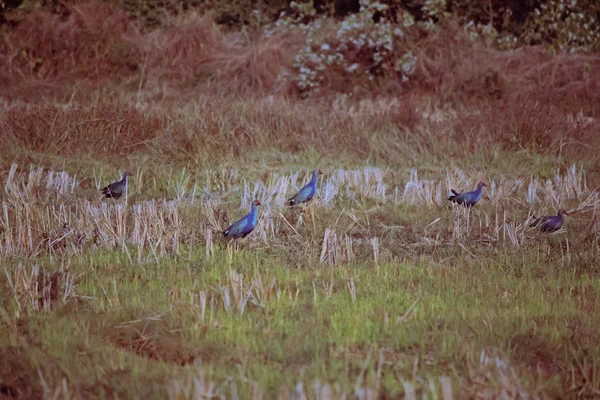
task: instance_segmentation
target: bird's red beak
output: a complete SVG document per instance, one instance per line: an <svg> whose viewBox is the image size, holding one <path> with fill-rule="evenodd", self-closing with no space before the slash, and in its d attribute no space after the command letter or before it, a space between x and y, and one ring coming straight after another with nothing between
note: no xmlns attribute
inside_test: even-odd
<svg viewBox="0 0 600 400"><path fill-rule="evenodd" d="M319 174L323 174L323 173L320 169L318 170Z"/></svg>
<svg viewBox="0 0 600 400"><path fill-rule="evenodd" d="M255 200L256 205L261 205L261 202L259 200Z"/></svg>

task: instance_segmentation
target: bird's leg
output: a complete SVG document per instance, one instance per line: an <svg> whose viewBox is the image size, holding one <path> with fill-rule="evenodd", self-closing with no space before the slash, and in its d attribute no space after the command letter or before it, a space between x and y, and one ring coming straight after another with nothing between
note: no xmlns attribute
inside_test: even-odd
<svg viewBox="0 0 600 400"><path fill-rule="evenodd" d="M226 246L226 253L228 258L231 259L231 240L228 240Z"/></svg>
<svg viewBox="0 0 600 400"><path fill-rule="evenodd" d="M467 211L466 226L466 239L469 240L470 238L470 219L472 207L467 207Z"/></svg>
<svg viewBox="0 0 600 400"><path fill-rule="evenodd" d="M316 232L316 228L314 214L314 210L311 206L310 208L310 212L312 221L312 227L313 239Z"/></svg>

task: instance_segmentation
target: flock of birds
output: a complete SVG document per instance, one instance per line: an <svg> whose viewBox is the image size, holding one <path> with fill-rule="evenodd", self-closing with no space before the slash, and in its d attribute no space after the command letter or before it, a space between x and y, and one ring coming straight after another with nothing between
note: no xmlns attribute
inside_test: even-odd
<svg viewBox="0 0 600 400"><path fill-rule="evenodd" d="M260 200L253 200L250 212L242 218L230 225L230 226L222 232L225 237L233 239L244 238L253 231L256 226L258 219L258 214L257 207L261 205ZM322 170L314 169L311 180L304 186L294 196L287 200L288 204L291 206L297 205L311 201L316 193L317 187L318 175L322 174ZM544 216L538 219L534 216L530 226L535 227L539 227L542 232L554 232L558 230L562 227L564 215L569 215L564 209L560 209L557 215L549 216ZM447 199L462 206L471 208L481 199L483 187L488 186L483 182L479 182L477 188L472 191L460 193L452 189L452 195ZM102 193L105 198L119 199L125 191L127 186L127 177L133 175L127 170L121 180L112 183L101 189Z"/></svg>

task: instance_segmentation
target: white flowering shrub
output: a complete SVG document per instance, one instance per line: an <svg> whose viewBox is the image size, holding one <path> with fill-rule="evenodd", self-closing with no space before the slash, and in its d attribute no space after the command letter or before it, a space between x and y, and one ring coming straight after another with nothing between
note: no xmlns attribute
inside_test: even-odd
<svg viewBox="0 0 600 400"><path fill-rule="evenodd" d="M487 2L464 0L454 1L453 14L448 13L449 8L446 0L425 0L422 9L424 20L418 23L428 30L435 31L441 29L439 22L449 17L458 18L468 36L474 41L482 40L489 45L502 50L513 49L519 46L537 44L547 44L556 51L581 52L600 52L600 0L547 0L541 1L539 7L528 12L526 22L524 26L511 20L513 6L508 1L500 0L493 3L496 13L503 15L501 24L498 19L493 23L489 21L490 15L494 15L487 6ZM486 23L474 21L487 21Z"/></svg>
<svg viewBox="0 0 600 400"><path fill-rule="evenodd" d="M406 30L415 24L411 14L403 13L396 23L381 16L377 22L373 21L376 14L385 16L388 6L377 1L361 0L361 8L359 13L348 16L340 22L315 16L312 5L292 3L294 14L281 19L267 31L269 35L278 32L302 31L306 36L306 43L294 60L291 78L299 90L304 93L318 91L324 86L334 87L341 92L350 91L356 86L382 78L388 79L395 78L406 82L414 72L417 60L409 48L406 36Z"/></svg>
<svg viewBox="0 0 600 400"><path fill-rule="evenodd" d="M464 31L466 32L471 41L478 41L480 40L484 42L489 46L495 47L501 50L515 49L519 44L517 37L509 33L500 34L491 24L480 24L482 23L475 24L472 20L463 26Z"/></svg>
<svg viewBox="0 0 600 400"><path fill-rule="evenodd" d="M549 0L542 3L534 12L530 19L524 40L524 44L530 44L549 43L554 50L564 52L600 52L600 22L597 17L600 13L600 1L596 0Z"/></svg>
<svg viewBox="0 0 600 400"><path fill-rule="evenodd" d="M268 37L278 33L303 33L308 34L312 31L318 30L325 18L317 15L311 2L307 3L300 3L293 1L290 4L288 13L282 11L275 23L265 27L265 35Z"/></svg>
<svg viewBox="0 0 600 400"><path fill-rule="evenodd" d="M426 23L430 26L437 28L435 25L436 22L445 19L451 15L447 10L447 5L446 0L426 0L423 5L421 9L425 18Z"/></svg>

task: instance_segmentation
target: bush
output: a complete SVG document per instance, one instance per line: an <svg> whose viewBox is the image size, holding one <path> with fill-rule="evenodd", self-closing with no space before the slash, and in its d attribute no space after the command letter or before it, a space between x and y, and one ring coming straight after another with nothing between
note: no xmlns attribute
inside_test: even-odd
<svg viewBox="0 0 600 400"><path fill-rule="evenodd" d="M397 23L383 17L376 18L376 15L385 15L388 10L388 6L377 1L361 0L361 8L359 13L350 15L340 22L316 16L311 4L292 3L293 14L277 22L270 32L295 32L306 35L305 44L293 62L291 78L300 93L318 92L323 88L346 93L370 87L378 81L387 80L395 84L406 82L415 70L416 58L411 51L406 31L414 25L413 17L407 13L402 13L401 22Z"/></svg>
<svg viewBox="0 0 600 400"><path fill-rule="evenodd" d="M528 22L523 41L525 45L530 45L547 43L553 51L565 52L600 52L600 2L593 0L584 1L564 0L551 0L540 5L532 14Z"/></svg>

